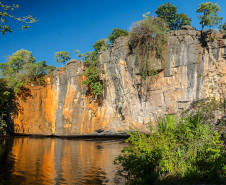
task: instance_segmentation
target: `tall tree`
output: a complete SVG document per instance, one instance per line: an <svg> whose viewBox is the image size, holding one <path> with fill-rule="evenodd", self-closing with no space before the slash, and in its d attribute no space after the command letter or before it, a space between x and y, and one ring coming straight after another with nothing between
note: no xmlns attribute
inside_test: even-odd
<svg viewBox="0 0 226 185"><path fill-rule="evenodd" d="M166 3L164 4L159 6L155 12L157 15L157 17L159 17L165 20L169 25L170 30L175 30L179 29L184 25L190 25L191 23L191 18L187 18L189 17L183 13L178 14L177 11L177 7L176 7L170 3Z"/></svg>
<svg viewBox="0 0 226 185"><path fill-rule="evenodd" d="M218 14L220 11L220 6L216 4L218 3L213 4L212 2L208 2L204 3L201 3L196 11L198 13L202 13L202 15L198 16L199 21L200 19L200 23L202 26L202 34L204 30L204 26L210 26L208 27L215 26L216 26L220 24L223 18L224 17L217 16L217 12Z"/></svg>
<svg viewBox="0 0 226 185"><path fill-rule="evenodd" d="M15 11L14 10L19 8L19 4L7 5L3 4L0 0L0 31L2 34L2 35L6 33L7 32L12 32L12 30L8 24L7 26L7 20L8 18L13 19L19 22L22 22L23 24L22 29L26 29L30 27L29 25L32 23L39 21L36 19L31 15L20 17L16 17L13 15L12 15L11 11Z"/></svg>

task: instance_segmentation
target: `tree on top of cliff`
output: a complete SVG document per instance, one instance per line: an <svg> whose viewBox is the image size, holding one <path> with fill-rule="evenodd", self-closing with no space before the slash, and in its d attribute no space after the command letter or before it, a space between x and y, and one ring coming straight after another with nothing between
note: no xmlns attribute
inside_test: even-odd
<svg viewBox="0 0 226 185"><path fill-rule="evenodd" d="M62 67L65 63L65 62L71 59L70 56L69 52L65 51L58 51L60 52L56 52L54 58L56 59L55 62L62 63Z"/></svg>
<svg viewBox="0 0 226 185"><path fill-rule="evenodd" d="M114 28L111 33L110 33L108 37L109 41L113 44L117 38L121 36L125 36L129 35L129 32L123 29Z"/></svg>
<svg viewBox="0 0 226 185"><path fill-rule="evenodd" d="M9 25L6 24L8 18L13 19L15 20L23 23L22 29L26 29L30 27L29 25L38 21L37 19L36 19L31 15L26 16L22 17L16 17L12 15L9 11L12 11L19 8L19 4L7 5L3 4L0 0L0 31L2 34L3 35L7 32L12 32L12 30Z"/></svg>
<svg viewBox="0 0 226 185"><path fill-rule="evenodd" d="M217 16L217 12L218 14L220 11L220 6L216 4L218 3L213 4L212 2L207 2L205 3L201 3L196 11L198 13L203 13L202 15L198 16L199 21L200 19L200 23L202 26L202 33L204 30L204 26L210 26L208 27L215 26L216 26L220 24L223 18L224 17Z"/></svg>
<svg viewBox="0 0 226 185"><path fill-rule="evenodd" d="M191 25L191 18L189 18L183 13L181 13L177 14L177 7L176 7L170 3L166 3L160 6L159 6L155 12L157 15L157 17L159 17L163 19L168 23L170 30L176 30L180 29L183 25Z"/></svg>
<svg viewBox="0 0 226 185"><path fill-rule="evenodd" d="M42 76L53 70L55 68L52 66L48 66L45 61L36 62L36 61L31 52L27 50L21 49L12 54L5 63L0 64L1 74L1 75L4 79L6 82L8 88L17 93L20 92L24 85L26 83L30 82L35 81Z"/></svg>
<svg viewBox="0 0 226 185"><path fill-rule="evenodd" d="M93 47L95 50L95 52L99 53L103 51L106 51L108 47L108 39L100 39L94 43Z"/></svg>

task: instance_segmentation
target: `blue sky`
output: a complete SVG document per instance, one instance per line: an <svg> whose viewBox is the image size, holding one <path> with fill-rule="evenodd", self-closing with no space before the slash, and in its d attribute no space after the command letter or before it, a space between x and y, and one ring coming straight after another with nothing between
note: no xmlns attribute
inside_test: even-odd
<svg viewBox="0 0 226 185"><path fill-rule="evenodd" d="M37 61L44 60L50 65L54 65L54 53L58 51L69 51L72 59L77 57L72 52L78 48L81 52L92 51L92 46L99 38L106 38L113 28L119 28L128 30L132 27L133 23L141 19L143 13L150 12L152 16L159 5L169 2L178 7L178 13L182 12L193 18L192 19L192 26L199 30L201 29L197 16L196 10L199 4L207 1L201 0L63 0L1 0L2 3L9 4L16 3L20 5L20 9L13 12L17 16L29 15L29 13L40 20L36 23L31 25L30 29L26 31L21 31L21 24L14 21L10 24L13 30L13 32L0 37L0 63L4 62L7 59L5 57L23 48L32 52ZM221 6L221 11L220 15L226 20L226 0L212 0L211 2L216 3ZM62 66L58 64L57 66Z"/></svg>

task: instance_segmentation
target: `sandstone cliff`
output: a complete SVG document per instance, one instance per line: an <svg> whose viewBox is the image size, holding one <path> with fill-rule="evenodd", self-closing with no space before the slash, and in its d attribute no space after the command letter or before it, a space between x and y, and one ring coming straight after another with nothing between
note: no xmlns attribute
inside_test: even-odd
<svg viewBox="0 0 226 185"><path fill-rule="evenodd" d="M136 60L136 55L129 50L128 43L128 38L124 37L119 38L111 48L100 55L101 66L103 71L102 78L104 85L104 92L102 97L98 99L87 94L86 86L82 84L83 78L81 75L84 69L81 61L73 60L69 61L65 68L58 69L50 76L46 80L46 86L36 86L31 84L27 86L30 90L30 96L25 100L19 99L18 103L20 108L17 115L13 117L13 132L19 134L33 134L67 136L113 134L121 134L128 130L134 126L143 131L146 131L146 123L157 118L157 116L164 114L173 114L181 110L187 109L191 103L208 95L212 95L218 97L224 95L225 87L223 87L223 92L219 92L218 86L220 82L225 81L225 77L216 76L220 73L226 73L226 39L224 39L221 32L206 32L206 43L200 43L200 32L190 27L185 26L183 30L173 31L170 34L166 53L163 62L155 60L154 66L158 73L155 77L149 77L145 80L142 80ZM209 87L213 78L215 78L213 92ZM206 79L206 75L211 73L210 77Z"/></svg>

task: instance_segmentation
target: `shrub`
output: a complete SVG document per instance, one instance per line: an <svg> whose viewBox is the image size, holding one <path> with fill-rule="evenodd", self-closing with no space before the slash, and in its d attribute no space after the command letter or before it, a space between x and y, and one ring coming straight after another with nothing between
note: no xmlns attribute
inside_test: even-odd
<svg viewBox="0 0 226 185"><path fill-rule="evenodd" d="M164 49L167 42L167 36L168 26L164 20L160 18L150 17L146 17L146 19L140 21L135 23L133 26L129 36L129 40L130 48L135 51L136 55L137 55L138 63L141 73L142 76L145 80L146 76L151 76L155 70L154 67L154 61L150 61L150 57L155 58L162 60L164 59Z"/></svg>
<svg viewBox="0 0 226 185"><path fill-rule="evenodd" d="M117 38L119 38L121 36L125 36L129 35L129 32L123 29L114 28L111 33L110 33L108 37L109 41L113 44Z"/></svg>
<svg viewBox="0 0 226 185"><path fill-rule="evenodd" d="M204 116L203 118L198 110L197 112L190 113L179 118L177 117L170 118L170 117L163 118L159 120L157 128L151 130L149 136L138 132L130 133L130 137L127 140L129 146L123 149L122 153L115 159L115 164L122 164L122 169L119 173L127 178L127 184L177 184L186 182L191 183L220 183L224 175L223 170L225 169L224 162L225 156L223 143L220 139L220 134L214 130L210 124L206 124Z"/></svg>

